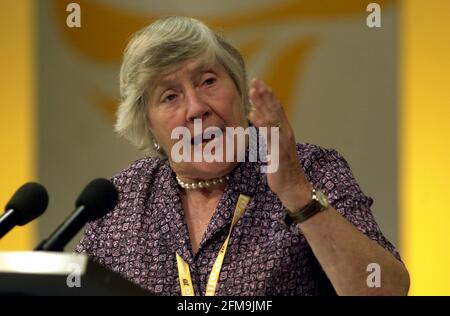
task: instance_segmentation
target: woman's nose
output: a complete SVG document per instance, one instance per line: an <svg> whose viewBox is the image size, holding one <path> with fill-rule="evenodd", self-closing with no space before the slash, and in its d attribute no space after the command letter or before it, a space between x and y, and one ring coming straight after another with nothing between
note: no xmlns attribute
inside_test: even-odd
<svg viewBox="0 0 450 316"><path fill-rule="evenodd" d="M210 114L210 108L205 100L202 99L198 92L194 89L187 94L187 121L193 123L195 119L199 118L203 120Z"/></svg>

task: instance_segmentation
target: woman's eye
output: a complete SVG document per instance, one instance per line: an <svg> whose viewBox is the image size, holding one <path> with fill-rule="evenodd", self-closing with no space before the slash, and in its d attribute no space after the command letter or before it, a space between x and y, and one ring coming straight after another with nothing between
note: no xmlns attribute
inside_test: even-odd
<svg viewBox="0 0 450 316"><path fill-rule="evenodd" d="M212 85L216 82L216 78L210 77L212 78L209 78L204 81L204 85L205 84L209 86Z"/></svg>
<svg viewBox="0 0 450 316"><path fill-rule="evenodd" d="M174 94L170 94L168 95L163 98L163 102L165 103L169 103L173 101L174 99L175 101L176 95Z"/></svg>

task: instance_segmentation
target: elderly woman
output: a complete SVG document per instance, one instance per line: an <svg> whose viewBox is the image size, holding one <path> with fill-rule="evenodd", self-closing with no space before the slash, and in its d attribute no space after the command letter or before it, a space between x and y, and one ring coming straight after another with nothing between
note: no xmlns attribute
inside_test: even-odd
<svg viewBox="0 0 450 316"><path fill-rule="evenodd" d="M119 192L119 201L114 210L99 220L89 223L76 251L91 255L100 263L139 285L158 294L169 295L406 295L409 287L409 276L394 246L383 236L370 210L372 200L363 194L344 158L335 151L308 144L296 144L293 131L279 102L269 87L254 78L248 87L243 59L236 49L198 20L181 17L170 17L155 22L137 33L125 51L120 80L122 101L118 111L116 130L138 147L154 154L132 164L112 179ZM175 159L172 149L178 139L172 137L172 131L182 126L194 134L194 123L199 121L203 124L201 134L210 126L224 131L228 127L279 127L278 153L279 165L275 173L261 173L262 162L228 160L206 161ZM222 137L223 151L238 150L228 138ZM214 140L204 141L200 146L208 146ZM268 148L273 140L267 136Z"/></svg>

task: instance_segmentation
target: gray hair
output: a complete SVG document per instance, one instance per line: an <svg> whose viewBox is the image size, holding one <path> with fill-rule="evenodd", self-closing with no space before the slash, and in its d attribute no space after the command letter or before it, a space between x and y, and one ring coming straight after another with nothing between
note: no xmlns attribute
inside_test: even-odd
<svg viewBox="0 0 450 316"><path fill-rule="evenodd" d="M247 116L250 106L247 94L248 88L244 61L239 51L202 22L192 18L184 17L169 17L158 20L137 32L132 38L125 50L120 75L120 87L121 101L118 108L115 129L117 133L130 141L138 148L149 154L157 154L154 147L154 139L147 122L146 115L146 105L148 101L147 88L152 87L152 80L162 72L169 71L187 60L200 57L207 63L213 63L217 61L222 64L235 84L242 101L243 114Z"/></svg>

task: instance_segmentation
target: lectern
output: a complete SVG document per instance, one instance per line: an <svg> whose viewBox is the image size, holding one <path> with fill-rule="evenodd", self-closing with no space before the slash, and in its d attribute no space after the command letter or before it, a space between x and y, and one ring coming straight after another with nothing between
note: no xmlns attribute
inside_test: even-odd
<svg viewBox="0 0 450 316"><path fill-rule="evenodd" d="M152 293L143 289L122 277L117 273L111 271L93 261L89 256L77 254L34 251L36 252L0 252L0 295L24 295L28 296L43 295L65 295L69 296L88 295L137 295L141 296L152 295Z"/></svg>

